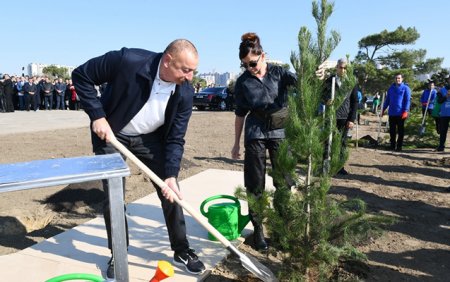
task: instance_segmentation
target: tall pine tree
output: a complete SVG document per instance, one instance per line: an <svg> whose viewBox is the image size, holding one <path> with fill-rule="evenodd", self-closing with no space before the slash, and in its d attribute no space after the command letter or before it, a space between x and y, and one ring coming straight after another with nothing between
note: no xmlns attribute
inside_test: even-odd
<svg viewBox="0 0 450 282"><path fill-rule="evenodd" d="M291 61L298 76L298 84L289 96L289 119L286 129L286 138L280 148L277 158L277 169L270 173L279 182L286 182L285 186L279 188L272 194L264 195L266 201L259 200L259 204L266 202L266 206L255 206L256 202L249 199L249 205L258 210L262 210L267 218L266 225L273 246L284 254L284 270L279 274L281 279L292 281L314 281L328 278L337 264L344 259L362 260L366 257L352 245L375 229L378 224L386 221L383 217L370 216L365 213L365 203L359 200L339 202L328 196L332 177L343 165L345 158L341 153L341 136L336 127L335 110L356 83L349 63L347 74L335 95L334 103L326 108L325 114L318 114L324 89L324 81L317 77L316 71L324 60L328 58L340 40L339 33L332 31L330 37L326 38L326 24L333 11L334 4L321 0L320 3L314 2L312 12L317 24L317 38L315 42L311 33L305 26L301 28L298 35L299 52L291 54ZM330 153L329 170L323 170L326 144L330 144ZM269 197L273 197L273 207L269 207Z"/></svg>

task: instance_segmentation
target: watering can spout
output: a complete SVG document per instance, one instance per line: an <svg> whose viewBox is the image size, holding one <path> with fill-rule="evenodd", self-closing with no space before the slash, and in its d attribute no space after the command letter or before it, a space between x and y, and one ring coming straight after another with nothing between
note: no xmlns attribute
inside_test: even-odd
<svg viewBox="0 0 450 282"><path fill-rule="evenodd" d="M249 222L250 220L250 216L248 215L242 215L239 211L238 222L238 232L241 233L242 231Z"/></svg>

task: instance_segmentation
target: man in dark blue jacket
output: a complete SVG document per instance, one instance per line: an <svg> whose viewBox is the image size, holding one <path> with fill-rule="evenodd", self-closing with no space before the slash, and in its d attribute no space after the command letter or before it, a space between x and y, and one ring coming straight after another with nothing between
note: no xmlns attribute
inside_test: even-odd
<svg viewBox="0 0 450 282"><path fill-rule="evenodd" d="M148 50L123 48L92 59L75 69L72 74L72 80L83 107L91 121L93 149L96 154L105 154L117 152L109 142L112 134L165 182L170 188L156 189L162 204L172 250L174 250L174 263L184 265L187 271L196 274L202 273L206 268L189 246L186 234L186 227L182 208L176 204L168 190L172 189L181 199L181 195L176 179L178 175L185 143L184 138L192 111L194 90L190 84L198 63L198 54L194 45L186 39L178 39L169 44L164 53L155 53ZM111 225L109 211L109 203L105 203L104 215L108 236L108 245L111 250ZM108 279L114 277L114 264L112 256L107 272ZM95 86L108 83L104 92L99 99ZM104 191L108 191L107 184L104 180Z"/></svg>
<svg viewBox="0 0 450 282"><path fill-rule="evenodd" d="M382 111L382 115L384 115L385 110L389 107L388 113L389 117L390 143L390 150L402 151L403 142L404 136L404 124L407 117L410 109L411 91L408 85L403 82L403 75L399 73L395 75L395 82L390 87L387 92L386 98L384 102ZM396 141L397 129L398 131L398 138Z"/></svg>

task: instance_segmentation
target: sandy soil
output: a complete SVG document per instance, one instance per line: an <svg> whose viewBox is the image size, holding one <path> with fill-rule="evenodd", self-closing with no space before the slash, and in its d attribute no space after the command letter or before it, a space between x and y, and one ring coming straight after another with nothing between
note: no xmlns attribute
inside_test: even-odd
<svg viewBox="0 0 450 282"><path fill-rule="evenodd" d="M352 148L351 156L346 166L351 175L333 179L332 193L346 197L358 197L366 201L370 210L396 216L400 220L379 238L375 238L361 248L369 257L366 281L447 281L450 270L450 193L445 191L450 184L448 157L450 150L447 146L447 153L437 153L430 149L405 150L401 153L365 148ZM99 215L103 198L100 182L89 183L5 193L0 198L0 255L16 252ZM180 179L184 179L208 168L242 170L242 161L230 160L230 151L233 143L234 125L234 115L230 112L195 112L191 120L186 138L186 144ZM9 135L2 135L0 141L1 164L33 160L87 155L91 154L89 130L87 126L82 128ZM206 281L255 281L235 258L230 257L215 269ZM133 164L129 163L132 173L127 182L126 202L131 202L154 191L149 181ZM258 254L245 243L240 249L258 258L262 263L275 270L281 263L274 257ZM373 121L368 125L360 125L359 137L369 134L375 139L377 127L373 117L367 116L362 118Z"/></svg>

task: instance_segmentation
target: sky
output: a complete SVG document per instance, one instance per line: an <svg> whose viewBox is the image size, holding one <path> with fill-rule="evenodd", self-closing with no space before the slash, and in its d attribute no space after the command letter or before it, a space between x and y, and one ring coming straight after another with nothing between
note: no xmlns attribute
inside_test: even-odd
<svg viewBox="0 0 450 282"><path fill-rule="evenodd" d="M178 38L187 38L196 45L200 58L198 68L198 73L217 72L229 72L238 73L240 64L238 50L241 34L248 32L256 32L260 37L262 45L269 58L289 63L291 52L298 52L298 33L301 27L305 26L315 35L317 26L311 13L313 1L299 0L264 0L256 1L234 0L225 1L147 0L80 0L74 1L23 0L19 1L5 1L1 6L0 25L2 29L0 44L0 73L21 74L21 69L30 63L55 64L77 66L92 58L123 47L142 48L161 53L171 41ZM333 29L341 34L341 41L331 55L330 60L336 60L347 55L352 59L358 53L358 41L364 37L386 30L393 31L399 26L416 28L420 35L415 44L401 47L411 49L427 49L427 58L444 57L443 67L450 68L450 38L448 34L448 22L444 15L450 11L450 1L444 0L335 0L333 13L328 22L328 32Z"/></svg>

